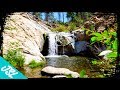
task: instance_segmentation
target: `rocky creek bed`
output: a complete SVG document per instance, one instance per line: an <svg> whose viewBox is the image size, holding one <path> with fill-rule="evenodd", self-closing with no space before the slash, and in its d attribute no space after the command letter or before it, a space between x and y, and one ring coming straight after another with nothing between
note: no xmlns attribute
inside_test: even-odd
<svg viewBox="0 0 120 90"><path fill-rule="evenodd" d="M98 68L94 67L90 64L89 59L87 57L73 56L69 57L65 55L61 56L51 57L46 57L47 62L45 66L46 67L49 66L56 68L62 68L69 69L69 70L77 73L80 74L80 71L85 70L86 74L86 77L89 78L96 78L99 74L100 76L101 72L100 73ZM25 68L27 72L24 72L27 77L30 78L49 78L51 77L44 75L46 76L42 76L41 73L41 71L44 67L43 68L39 68L31 69L28 67ZM93 71L97 71L98 72L93 72ZM63 77L65 76L61 76L59 77ZM48 72L50 71L49 69ZM64 72L63 70L62 72ZM59 75L58 73L57 75Z"/></svg>

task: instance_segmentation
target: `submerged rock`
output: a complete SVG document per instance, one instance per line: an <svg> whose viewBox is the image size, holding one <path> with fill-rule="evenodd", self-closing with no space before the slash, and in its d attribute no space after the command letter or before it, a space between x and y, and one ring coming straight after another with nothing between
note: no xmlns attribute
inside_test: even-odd
<svg viewBox="0 0 120 90"><path fill-rule="evenodd" d="M48 66L44 68L41 70L41 75L46 76L51 76L52 77L56 75L70 75L74 78L79 78L79 74L76 72L74 72L66 68L58 68L50 66Z"/></svg>

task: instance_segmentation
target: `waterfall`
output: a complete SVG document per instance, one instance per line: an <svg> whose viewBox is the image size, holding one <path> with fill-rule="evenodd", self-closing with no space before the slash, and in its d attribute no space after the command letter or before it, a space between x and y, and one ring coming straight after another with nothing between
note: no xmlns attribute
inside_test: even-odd
<svg viewBox="0 0 120 90"><path fill-rule="evenodd" d="M49 46L48 55L51 55L49 56L53 55L57 55L58 53L58 51L56 39L56 33L50 33L48 34L49 42Z"/></svg>
<svg viewBox="0 0 120 90"><path fill-rule="evenodd" d="M48 42L49 44L48 49L48 53L47 57L53 57L57 56L57 57L61 55L64 55L68 53L73 53L73 50L71 49L75 49L75 39L74 35L70 34L72 33L67 33L63 32L55 33L52 32L48 34ZM72 45L70 47L72 48L66 47L64 46L68 46L66 45ZM67 51L70 50L69 52ZM61 51L58 51L59 50Z"/></svg>

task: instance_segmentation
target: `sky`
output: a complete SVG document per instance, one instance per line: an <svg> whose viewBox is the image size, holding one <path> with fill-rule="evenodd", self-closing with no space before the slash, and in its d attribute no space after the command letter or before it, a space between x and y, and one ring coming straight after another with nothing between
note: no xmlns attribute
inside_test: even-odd
<svg viewBox="0 0 120 90"><path fill-rule="evenodd" d="M67 12L61 12L61 19L60 20L63 21L63 17L62 13L64 13L64 22L68 22L66 15L67 15ZM54 12L54 16L56 20L59 20L58 14L58 12ZM42 17L44 20L45 16L44 13L42 13Z"/></svg>

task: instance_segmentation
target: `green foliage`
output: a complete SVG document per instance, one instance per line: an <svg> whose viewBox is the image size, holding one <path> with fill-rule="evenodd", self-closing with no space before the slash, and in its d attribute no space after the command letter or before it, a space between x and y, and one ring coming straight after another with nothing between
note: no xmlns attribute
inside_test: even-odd
<svg viewBox="0 0 120 90"><path fill-rule="evenodd" d="M92 62L93 65L97 64L97 62L98 61L94 60Z"/></svg>
<svg viewBox="0 0 120 90"><path fill-rule="evenodd" d="M116 36L117 35L115 31L114 32L106 31L105 29L105 31L101 33L95 32L92 33L91 41L91 45L92 44L96 42L100 42L107 45L107 49L114 50L112 51L117 51L118 45L117 44L118 40Z"/></svg>
<svg viewBox="0 0 120 90"><path fill-rule="evenodd" d="M85 74L86 76L86 71L83 69L80 73L80 77L83 78L84 78Z"/></svg>
<svg viewBox="0 0 120 90"><path fill-rule="evenodd" d="M101 65L103 63L101 61L93 60L91 61L92 65Z"/></svg>
<svg viewBox="0 0 120 90"><path fill-rule="evenodd" d="M5 26L4 29L9 30L17 30L17 28L15 27L9 26Z"/></svg>
<svg viewBox="0 0 120 90"><path fill-rule="evenodd" d="M75 23L72 22L68 24L68 30L71 31L76 29L76 27Z"/></svg>
<svg viewBox="0 0 120 90"><path fill-rule="evenodd" d="M108 54L107 57L110 58L116 58L117 56L117 52L112 52Z"/></svg>
<svg viewBox="0 0 120 90"><path fill-rule="evenodd" d="M68 30L66 26L64 25L60 25L57 27L52 29L52 31L64 32L68 32Z"/></svg>
<svg viewBox="0 0 120 90"><path fill-rule="evenodd" d="M99 75L95 78L105 78L105 76L103 75Z"/></svg>
<svg viewBox="0 0 120 90"><path fill-rule="evenodd" d="M70 22L72 22L76 23L77 27L78 26L82 25L85 21L89 19L92 14L93 13L87 12L67 12L67 18L71 19L70 20Z"/></svg>
<svg viewBox="0 0 120 90"><path fill-rule="evenodd" d="M32 60L30 64L29 63L29 67L33 69L33 68L42 67L40 68L44 67L45 63L46 62L38 62L38 63L34 61L36 60Z"/></svg>
<svg viewBox="0 0 120 90"><path fill-rule="evenodd" d="M12 48L16 48L16 50L19 46L19 42L10 42L10 47Z"/></svg>
<svg viewBox="0 0 120 90"><path fill-rule="evenodd" d="M25 58L21 52L20 49L10 49L6 52L8 53L2 56L5 58L8 62L9 60L10 65L11 64L18 69L24 68L23 67L25 59Z"/></svg>
<svg viewBox="0 0 120 90"><path fill-rule="evenodd" d="M112 44L113 50L117 50L118 48L117 41L118 43L117 37L113 42L113 46Z"/></svg>
<svg viewBox="0 0 120 90"><path fill-rule="evenodd" d="M68 77L66 78L73 78L71 74L69 74L64 76Z"/></svg>

